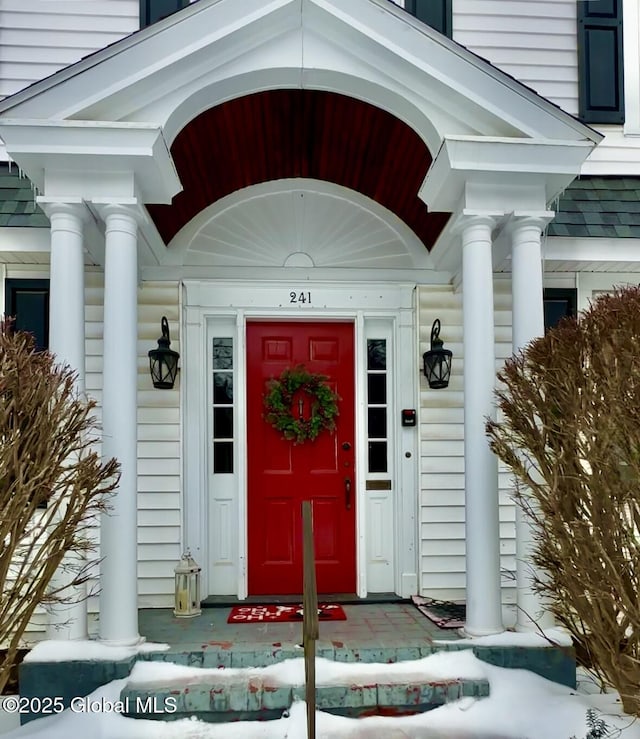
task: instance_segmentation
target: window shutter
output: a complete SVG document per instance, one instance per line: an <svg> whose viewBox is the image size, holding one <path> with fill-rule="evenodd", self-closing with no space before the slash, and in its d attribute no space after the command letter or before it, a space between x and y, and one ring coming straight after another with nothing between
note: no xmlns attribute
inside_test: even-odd
<svg viewBox="0 0 640 739"><path fill-rule="evenodd" d="M142 28L152 24L161 19L173 13L189 4L189 0L140 0L140 27Z"/></svg>
<svg viewBox="0 0 640 739"><path fill-rule="evenodd" d="M452 34L452 9L451 0L406 0L405 5L406 10L420 20L429 25L436 30L451 38Z"/></svg>
<svg viewBox="0 0 640 739"><path fill-rule="evenodd" d="M579 117L587 123L624 123L624 116L622 22L622 0L578 0L578 52L579 74Z"/></svg>
<svg viewBox="0 0 640 739"><path fill-rule="evenodd" d="M577 290L573 288L561 289L546 288L543 293L544 309L544 323L545 331L557 325L562 318L567 317L575 316L577 312Z"/></svg>
<svg viewBox="0 0 640 739"><path fill-rule="evenodd" d="M44 350L48 348L49 334L49 280L35 280L7 279L5 285L5 315L14 318L14 329L18 331L27 331L34 335L37 350Z"/></svg>

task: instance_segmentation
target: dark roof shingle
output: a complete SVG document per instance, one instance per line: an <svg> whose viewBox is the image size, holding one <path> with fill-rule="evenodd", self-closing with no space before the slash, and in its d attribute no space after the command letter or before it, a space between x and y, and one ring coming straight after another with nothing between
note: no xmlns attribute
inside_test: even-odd
<svg viewBox="0 0 640 739"><path fill-rule="evenodd" d="M0 227L26 227L49 228L49 220L35 201L36 196L29 179L22 175L16 165L11 165L7 162L0 162Z"/></svg>
<svg viewBox="0 0 640 739"><path fill-rule="evenodd" d="M560 197L556 209L556 218L549 224L547 232L549 236L640 238L640 177L582 177L573 182Z"/></svg>

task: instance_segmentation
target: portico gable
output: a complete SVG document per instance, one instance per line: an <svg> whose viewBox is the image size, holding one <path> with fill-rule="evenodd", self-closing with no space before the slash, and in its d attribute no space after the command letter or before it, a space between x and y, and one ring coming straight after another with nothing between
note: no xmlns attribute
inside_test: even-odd
<svg viewBox="0 0 640 739"><path fill-rule="evenodd" d="M78 266L87 221L95 224L104 249L104 365L105 453L119 457L123 472L111 519L103 521L101 637L116 644L136 641L136 528L137 286L139 277L185 282L183 331L193 347L182 358L183 373L197 381L181 388L181 406L191 414L209 397L204 385L211 342L234 336L241 348L247 324L279 317L269 298L253 308L249 296L266 277L283 282L293 276L308 288L348 283L373 285L353 302L344 289L334 304L303 305L307 319L351 322L355 328L356 402L365 407L366 348L385 331L385 346L404 347L388 396L390 448L407 470L394 478L389 514L395 525L393 590L406 597L419 580L418 514L419 432L397 426L397 410L419 406L417 330L411 287L453 281L463 292L464 363L475 370L464 374L464 443L468 633L494 633L502 628L500 611L497 465L484 437L484 419L492 413L495 366L492 269L495 252L513 253L514 349L541 333L541 232L551 216L549 202L570 183L600 136L463 48L407 15L387 0L201 0L182 11L95 54L0 103L0 133L10 154L34 183L51 219L52 337L69 304L65 259ZM341 202L334 214L366 224L361 241L345 238L323 263L321 239L311 226L327 197ZM78 326L50 348L82 373L84 335ZM358 595L367 593L366 543L371 521L360 511L356 520ZM277 210L270 238L292 246L287 250L251 249L261 220L270 206ZM233 595L245 597L247 542L244 533L235 541ZM369 418L362 411L355 425L358 470L366 469ZM231 525L243 530L247 495L241 475ZM402 304L391 309L392 288L375 298L375 285L403 281ZM189 474L206 485L208 458L204 454ZM282 205L282 195L309 196L307 209ZM238 283L237 299L224 300L210 291L223 280L225 296ZM520 561L527 559L527 531L519 522ZM524 571L518 575L522 599L532 597ZM366 507L365 473L356 500ZM191 437L181 460L187 466L195 441ZM377 251L371 247L376 230L386 235ZM60 230L73 231L73 255ZM242 382L236 412L245 412ZM195 521L193 501L182 506ZM184 526L183 544L189 545L189 525Z"/></svg>

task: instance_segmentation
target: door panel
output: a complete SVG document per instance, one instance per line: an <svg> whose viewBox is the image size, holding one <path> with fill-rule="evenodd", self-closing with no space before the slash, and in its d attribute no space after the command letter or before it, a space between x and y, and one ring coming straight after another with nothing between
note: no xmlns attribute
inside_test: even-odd
<svg viewBox="0 0 640 739"><path fill-rule="evenodd" d="M354 342L353 325L349 323L254 322L247 325L248 517L248 589L250 595L302 593L302 535L301 502L310 499L313 505L314 531L318 593L355 592L356 577L354 475ZM335 434L324 431L313 441L297 444L283 438L263 417L264 409L263 400L268 380L279 376L283 370L303 363L309 372L324 374L340 398ZM301 397L293 402L306 404L309 398ZM349 496L345 480L350 480Z"/></svg>

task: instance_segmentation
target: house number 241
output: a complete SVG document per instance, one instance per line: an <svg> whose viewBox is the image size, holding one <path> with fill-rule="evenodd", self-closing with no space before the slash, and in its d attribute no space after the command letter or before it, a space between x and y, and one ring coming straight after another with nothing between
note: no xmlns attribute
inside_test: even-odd
<svg viewBox="0 0 640 739"><path fill-rule="evenodd" d="M290 303L298 303L302 304L311 303L311 295L310 291L301 291L299 292L295 291L291 291L289 294Z"/></svg>

